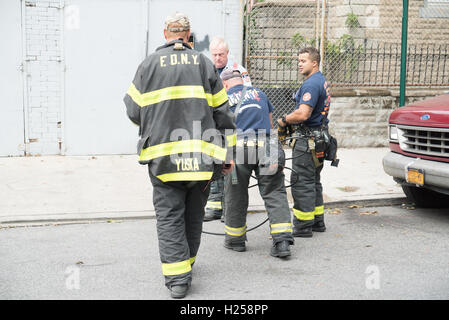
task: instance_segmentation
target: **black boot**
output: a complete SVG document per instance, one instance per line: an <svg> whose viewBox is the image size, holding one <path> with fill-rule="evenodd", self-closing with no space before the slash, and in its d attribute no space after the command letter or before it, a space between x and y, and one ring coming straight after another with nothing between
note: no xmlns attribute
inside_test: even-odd
<svg viewBox="0 0 449 320"><path fill-rule="evenodd" d="M222 215L222 210L206 210L203 221L209 221L221 219Z"/></svg>
<svg viewBox="0 0 449 320"><path fill-rule="evenodd" d="M312 227L312 231L319 232L324 232L326 229L326 225L325 227L324 221L318 221L317 223L316 221Z"/></svg>
<svg viewBox="0 0 449 320"><path fill-rule="evenodd" d="M326 228L324 221L324 215L322 214L320 215L316 215L314 221L314 223L312 227L312 231L319 232L323 232L327 229Z"/></svg>
<svg viewBox="0 0 449 320"><path fill-rule="evenodd" d="M171 297L177 299L184 298L187 294L189 287L189 285L187 284L180 284L178 285L173 285L169 288L171 295Z"/></svg>
<svg viewBox="0 0 449 320"><path fill-rule="evenodd" d="M295 227L297 226L293 227L293 231L292 233L293 237L298 237L309 238L313 236L312 227L313 226L305 227Z"/></svg>
<svg viewBox="0 0 449 320"><path fill-rule="evenodd" d="M224 247L228 249L230 249L238 252L242 252L246 251L246 245L244 241L242 242L233 242L225 241L224 243Z"/></svg>
<svg viewBox="0 0 449 320"><path fill-rule="evenodd" d="M290 242L286 240L282 241L281 241L274 244L273 245L271 249L270 255L274 257L285 258L291 255L290 248Z"/></svg>

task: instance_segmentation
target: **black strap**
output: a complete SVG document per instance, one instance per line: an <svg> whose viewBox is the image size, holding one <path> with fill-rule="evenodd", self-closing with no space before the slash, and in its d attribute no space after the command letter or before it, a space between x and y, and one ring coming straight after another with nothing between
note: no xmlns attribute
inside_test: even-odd
<svg viewBox="0 0 449 320"><path fill-rule="evenodd" d="M234 111L235 119L236 120L241 106L244 99L244 97L246 93L247 87L245 86L243 86L243 90L242 90L240 99Z"/></svg>
<svg viewBox="0 0 449 320"><path fill-rule="evenodd" d="M243 102L245 94L246 94L247 87L243 85L243 89L241 93L240 99L234 111L235 119L236 120L241 106ZM234 168L232 172L231 173L232 184L238 184L237 169L237 168L235 165Z"/></svg>

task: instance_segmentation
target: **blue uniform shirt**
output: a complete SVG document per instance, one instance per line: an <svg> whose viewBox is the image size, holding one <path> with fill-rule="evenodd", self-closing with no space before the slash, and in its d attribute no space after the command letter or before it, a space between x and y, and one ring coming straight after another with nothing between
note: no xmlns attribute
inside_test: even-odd
<svg viewBox="0 0 449 320"><path fill-rule="evenodd" d="M236 126L239 133L245 133L245 131L252 130L256 132L261 129L265 129L267 134L269 134L271 130L271 125L269 115L273 110L273 106L264 92L257 88L251 87L247 87L246 93L239 110L239 114L236 117ZM241 94L243 89L243 85L236 85L227 91L231 111L234 112L236 107L240 100Z"/></svg>
<svg viewBox="0 0 449 320"><path fill-rule="evenodd" d="M329 121L327 117L330 105L330 100L329 85L324 76L321 72L316 72L305 80L301 88L297 91L295 99L296 101L296 109L298 109L300 104L306 104L312 107L313 109L311 116L303 123L307 126L311 127L320 126L324 117L323 112L326 116L325 125L327 125Z"/></svg>

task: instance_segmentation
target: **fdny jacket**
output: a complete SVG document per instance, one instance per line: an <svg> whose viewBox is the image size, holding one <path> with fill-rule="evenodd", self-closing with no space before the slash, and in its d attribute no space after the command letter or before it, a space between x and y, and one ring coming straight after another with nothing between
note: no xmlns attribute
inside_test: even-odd
<svg viewBox="0 0 449 320"><path fill-rule="evenodd" d="M162 181L194 181L211 179L215 165L220 164L232 156L232 152L227 152L227 148L235 147L235 126L234 115L229 109L227 96L217 71L212 62L202 54L194 50L180 39L168 43L160 47L143 61L138 68L133 81L124 99L128 116L139 128L140 139L137 148L140 164L149 164L150 172Z"/></svg>

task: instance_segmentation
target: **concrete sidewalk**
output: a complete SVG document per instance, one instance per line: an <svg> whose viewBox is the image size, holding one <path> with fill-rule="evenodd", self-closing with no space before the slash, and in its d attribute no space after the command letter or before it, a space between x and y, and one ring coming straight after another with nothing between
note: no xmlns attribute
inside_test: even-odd
<svg viewBox="0 0 449 320"><path fill-rule="evenodd" d="M47 221L102 219L147 218L154 216L154 208L152 202L152 187L147 174L147 167L138 165L136 155L118 155L114 156L53 156L31 157L12 157L0 158L0 223L42 222ZM380 199L395 199L399 201L404 197L401 187L396 184L391 177L385 174L382 167L382 158L388 152L388 148L359 148L355 149L339 149L340 164L338 168L330 167L330 162L326 162L322 175L326 206L333 205L342 201L360 201ZM264 210L263 202L256 187L250 189L250 211ZM290 171L286 169L286 179L290 179ZM290 205L292 205L291 195L288 188ZM288 158L291 154L290 150L285 150ZM287 166L291 168L291 161L287 161Z"/></svg>

